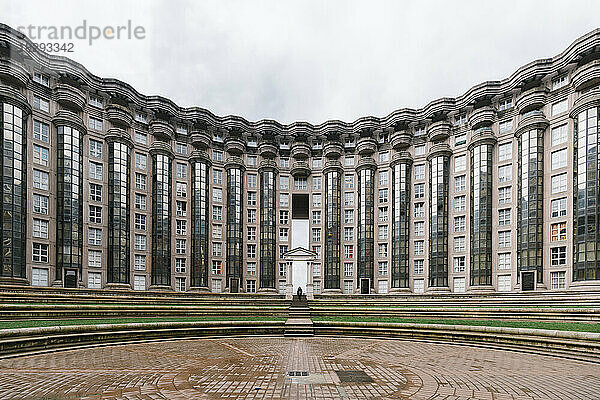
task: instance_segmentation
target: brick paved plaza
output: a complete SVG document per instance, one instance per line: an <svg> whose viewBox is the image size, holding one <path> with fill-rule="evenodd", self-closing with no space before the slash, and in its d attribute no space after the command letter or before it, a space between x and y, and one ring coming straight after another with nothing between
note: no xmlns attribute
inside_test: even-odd
<svg viewBox="0 0 600 400"><path fill-rule="evenodd" d="M551 357L462 346L391 340L317 338L303 339L272 338L186 340L112 346L59 352L4 360L0 361L0 399L322 399L553 399L600 399L600 365Z"/></svg>

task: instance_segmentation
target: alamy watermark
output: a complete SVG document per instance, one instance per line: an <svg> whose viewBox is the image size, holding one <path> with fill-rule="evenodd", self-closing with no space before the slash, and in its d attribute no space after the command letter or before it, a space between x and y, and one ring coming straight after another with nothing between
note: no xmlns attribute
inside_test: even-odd
<svg viewBox="0 0 600 400"><path fill-rule="evenodd" d="M48 52L73 52L75 44L75 40L81 41L85 40L91 47L97 40L142 40L146 38L146 29L142 26L133 24L129 19L126 24L113 26L112 25L100 26L90 24L84 19L81 25L73 26L66 25L60 26L49 25L47 26L29 25L25 26L18 26L16 29L28 37L38 49Z"/></svg>

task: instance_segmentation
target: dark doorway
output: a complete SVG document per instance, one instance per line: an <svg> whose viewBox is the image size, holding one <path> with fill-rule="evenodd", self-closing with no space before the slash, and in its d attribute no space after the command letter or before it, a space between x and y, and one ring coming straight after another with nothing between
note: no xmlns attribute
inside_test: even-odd
<svg viewBox="0 0 600 400"><path fill-rule="evenodd" d="M370 292L370 279L366 278L361 278L360 281L360 293L363 294L369 294Z"/></svg>
<svg viewBox="0 0 600 400"><path fill-rule="evenodd" d="M522 291L533 291L535 288L535 273L533 272L523 272L522 275Z"/></svg>
<svg viewBox="0 0 600 400"><path fill-rule="evenodd" d="M309 219L309 194L292 194L292 219L302 219L304 220Z"/></svg>
<svg viewBox="0 0 600 400"><path fill-rule="evenodd" d="M239 278L231 278L230 281L230 293L238 293L239 291Z"/></svg>
<svg viewBox="0 0 600 400"><path fill-rule="evenodd" d="M67 288L77 288L77 272L78 271L74 270L65 269L64 272L64 287Z"/></svg>

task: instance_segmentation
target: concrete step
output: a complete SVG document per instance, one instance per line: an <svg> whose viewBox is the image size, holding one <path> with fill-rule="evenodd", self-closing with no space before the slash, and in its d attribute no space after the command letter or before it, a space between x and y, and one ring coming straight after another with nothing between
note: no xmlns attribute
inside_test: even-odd
<svg viewBox="0 0 600 400"><path fill-rule="evenodd" d="M285 322L285 327L284 336L314 336L314 329L312 320L308 318L290 318Z"/></svg>

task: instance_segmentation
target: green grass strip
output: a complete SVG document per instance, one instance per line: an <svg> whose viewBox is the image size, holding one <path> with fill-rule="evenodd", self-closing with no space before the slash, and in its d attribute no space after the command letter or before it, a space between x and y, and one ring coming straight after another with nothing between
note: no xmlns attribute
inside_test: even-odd
<svg viewBox="0 0 600 400"><path fill-rule="evenodd" d="M77 319L55 320L27 320L5 321L0 321L0 329L11 329L35 327L61 326L78 325L114 324L133 323L168 322L185 322L208 321L285 321L287 318L273 317L248 317L234 316L230 317L209 316L205 317L193 317L185 318L177 317L167 318L121 318L99 319Z"/></svg>
<svg viewBox="0 0 600 400"><path fill-rule="evenodd" d="M323 321L360 322L402 323L427 324L460 325L471 326L480 326L503 327L520 328L541 329L566 331L589 332L600 333L600 323L556 322L528 321L480 320L448 319L408 318L378 317L349 317L342 316L340 317L312 317L313 321Z"/></svg>

